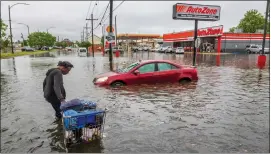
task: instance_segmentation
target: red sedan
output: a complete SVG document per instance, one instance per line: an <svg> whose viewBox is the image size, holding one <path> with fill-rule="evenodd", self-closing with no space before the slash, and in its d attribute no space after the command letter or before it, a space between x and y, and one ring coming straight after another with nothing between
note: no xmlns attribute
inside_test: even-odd
<svg viewBox="0 0 271 154"><path fill-rule="evenodd" d="M143 61L137 62L132 64L126 68L114 72L110 72L98 75L93 81L94 85L105 86L112 86L112 87L128 85L137 84L151 84L169 82L174 83L185 83L198 80L197 71L196 67L190 66L184 66L164 60L145 60L147 61Z"/></svg>

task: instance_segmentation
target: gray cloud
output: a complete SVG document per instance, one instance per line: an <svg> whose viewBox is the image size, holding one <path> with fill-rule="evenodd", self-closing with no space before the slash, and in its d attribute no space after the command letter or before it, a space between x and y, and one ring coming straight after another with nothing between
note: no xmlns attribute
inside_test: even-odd
<svg viewBox="0 0 271 154"><path fill-rule="evenodd" d="M72 40L81 40L81 33L86 23L85 19L87 15L88 9L90 2L86 1L39 1L41 2L33 1L23 1L26 3L31 4L26 6L22 5L17 5L13 8L11 10L13 33L15 40L20 39L21 32L27 37L27 28L23 25L15 24L21 22L30 26L30 32L37 31L46 31L47 28L54 26L55 28L49 30L52 34L61 38L68 38ZM114 12L114 16L117 15L117 23L118 33L142 33L161 34L175 31L175 32L194 29L194 21L174 20L172 18L172 6L178 1L126 1ZM203 4L214 5L221 5L221 16L220 21L212 22L199 22L199 28L220 25L224 25L224 31L227 31L229 28L237 25L245 12L251 9L256 9L263 14L265 11L266 2L262 1L202 1L191 1L193 2L183 1L183 3ZM103 13L109 1L99 1L94 10L94 18L99 18L99 20L94 22L94 27L98 24ZM8 24L8 6L17 3L16 1L3 1L1 7L1 18ZM93 32L100 37L102 34L101 26ZM114 1L114 9L118 4L122 1ZM93 1L89 15L89 17L93 7L94 2ZM104 22L109 24L109 18ZM91 26L89 20L87 25Z"/></svg>

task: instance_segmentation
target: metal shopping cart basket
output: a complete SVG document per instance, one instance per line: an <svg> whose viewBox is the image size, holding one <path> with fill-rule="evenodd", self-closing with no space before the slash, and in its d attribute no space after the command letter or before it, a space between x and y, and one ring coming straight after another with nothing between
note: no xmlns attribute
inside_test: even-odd
<svg viewBox="0 0 271 154"><path fill-rule="evenodd" d="M85 109L78 111L70 109L71 110L67 110L62 113L63 117L62 119L64 135L64 143L67 149L68 148L75 144L81 143L83 142L87 143L97 139L101 139L103 136L104 126L106 114L106 109L104 110L98 109L94 108L96 109Z"/></svg>

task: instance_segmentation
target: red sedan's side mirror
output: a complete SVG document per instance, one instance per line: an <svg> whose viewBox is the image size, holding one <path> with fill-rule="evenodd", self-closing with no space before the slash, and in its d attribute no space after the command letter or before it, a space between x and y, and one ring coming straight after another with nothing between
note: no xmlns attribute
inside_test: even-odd
<svg viewBox="0 0 271 154"><path fill-rule="evenodd" d="M139 70L135 70L134 73L135 75L139 75L140 74Z"/></svg>

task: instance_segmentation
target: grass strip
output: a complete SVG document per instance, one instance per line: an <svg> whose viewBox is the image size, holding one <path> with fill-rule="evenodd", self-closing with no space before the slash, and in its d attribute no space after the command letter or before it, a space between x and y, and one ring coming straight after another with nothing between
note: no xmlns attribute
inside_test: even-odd
<svg viewBox="0 0 271 154"><path fill-rule="evenodd" d="M45 51L37 50L33 52L25 52L25 51L23 52L19 51L21 52L16 52L13 54L10 52L5 53L1 53L1 57L0 58L2 59L6 59L15 57L22 56L30 55L39 54L51 52L57 51L57 49L51 49L53 50Z"/></svg>

